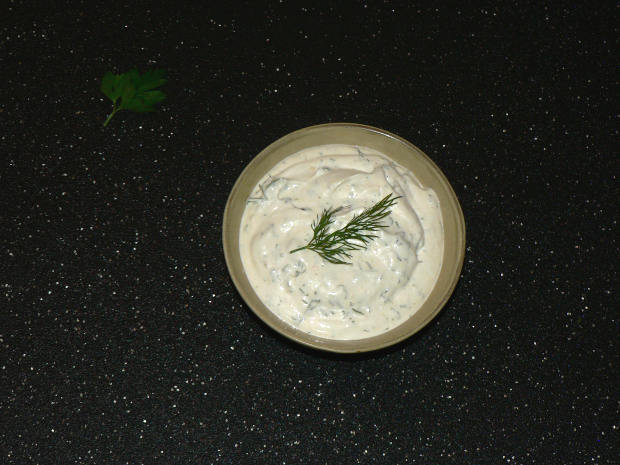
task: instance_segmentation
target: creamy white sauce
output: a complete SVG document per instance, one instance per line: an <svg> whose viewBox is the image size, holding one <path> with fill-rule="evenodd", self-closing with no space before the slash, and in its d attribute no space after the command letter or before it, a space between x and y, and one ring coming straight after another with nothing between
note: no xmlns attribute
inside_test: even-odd
<svg viewBox="0 0 620 465"><path fill-rule="evenodd" d="M309 148L286 157L261 179L248 200L242 219L240 233L240 252L245 272L255 292L266 306L281 319L305 332L325 338L342 340L366 338L385 332L399 325L416 312L428 296L436 281L442 264L444 236L439 200L433 190L422 187L411 172L372 149L346 145L323 145ZM382 221L387 227L378 231L366 249L351 251L350 265L332 264L321 258L314 250L304 250L290 255L291 250L306 245L313 235L311 225L325 208L348 207L337 213L329 231L341 228L356 214L373 205L390 193L401 197Z"/></svg>

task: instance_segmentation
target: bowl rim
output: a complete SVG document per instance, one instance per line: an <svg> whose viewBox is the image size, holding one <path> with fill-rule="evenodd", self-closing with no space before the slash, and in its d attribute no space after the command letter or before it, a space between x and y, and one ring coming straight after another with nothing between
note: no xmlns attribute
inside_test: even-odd
<svg viewBox="0 0 620 465"><path fill-rule="evenodd" d="M464 262L466 238L465 220L459 200L445 175L430 157L416 146L402 137L383 129L364 124L343 122L337 122L308 126L288 133L269 144L248 162L237 178L227 198L222 221L222 245L227 269L235 287L247 307L265 324L286 338L304 346L321 351L344 354L362 353L379 350L397 344L419 332L430 323L445 306L451 297L458 283ZM259 163L278 147L296 138L304 133L325 129L347 127L368 131L396 140L411 149L424 159L450 199L455 214L457 235L462 239L458 243L456 261L447 276L449 281L435 307L413 330L388 339L384 336L407 321L407 320L391 330L368 338L349 340L328 339L311 335L298 329L281 319L264 304L265 309L276 319L266 318L249 303L246 291L232 265L232 250L235 246L238 253L238 239L233 245L231 235L228 234L231 214L231 206L247 174Z"/></svg>

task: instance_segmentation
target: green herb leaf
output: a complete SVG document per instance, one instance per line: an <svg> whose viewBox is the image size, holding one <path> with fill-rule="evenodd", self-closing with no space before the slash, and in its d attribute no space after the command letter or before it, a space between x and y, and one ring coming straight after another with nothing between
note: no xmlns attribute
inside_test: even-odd
<svg viewBox="0 0 620 465"><path fill-rule="evenodd" d="M161 69L147 71L141 75L135 68L127 72L119 75L108 72L103 77L101 83L101 90L113 103L113 107L112 111L104 123L104 127L107 126L113 116L120 110L127 110L137 112L151 112L155 110L155 105L164 100L166 96L165 93L159 90L153 90L168 82L165 78L165 70Z"/></svg>
<svg viewBox="0 0 620 465"><path fill-rule="evenodd" d="M342 228L328 234L328 228L333 222L333 215L343 208L327 209L312 223L313 237L305 246L290 251L291 254L305 249L313 250L327 261L334 264L351 264L344 259L351 259L351 251L365 249L370 241L377 236L372 233L388 226L379 222L391 213L390 207L394 205L399 196L395 197L390 193L374 205L355 216Z"/></svg>
<svg viewBox="0 0 620 465"><path fill-rule="evenodd" d="M104 76L102 80L101 87L101 91L109 98L114 102L120 97L122 91L121 84L121 75L116 75L108 71Z"/></svg>

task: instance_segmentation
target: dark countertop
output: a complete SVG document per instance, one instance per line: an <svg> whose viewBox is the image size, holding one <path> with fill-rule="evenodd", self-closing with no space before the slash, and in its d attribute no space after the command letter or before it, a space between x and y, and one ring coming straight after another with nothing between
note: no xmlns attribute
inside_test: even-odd
<svg viewBox="0 0 620 465"><path fill-rule="evenodd" d="M530 2L468 10L426 5L343 3L334 8L277 3L267 7L173 4L151 5L138 1L127 5L74 3L69 7L51 8L52 2L9 2L0 21L1 124L0 149L0 464L466 464L619 464L618 315L613 302L618 275L617 202L618 145L617 106L618 84L617 9L612 2L600 2L597 7ZM421 333L388 350L357 356L328 355L289 343L260 322L243 303L227 274L220 237L223 209L230 189L246 163L268 144L292 130L334 120L364 123L390 130L419 146L441 167L459 196L467 223L467 252L460 282L446 308ZM101 126L112 105L99 91L99 80L107 70L122 72L132 67L168 69L167 98L159 110L150 114L118 113L106 129Z"/></svg>

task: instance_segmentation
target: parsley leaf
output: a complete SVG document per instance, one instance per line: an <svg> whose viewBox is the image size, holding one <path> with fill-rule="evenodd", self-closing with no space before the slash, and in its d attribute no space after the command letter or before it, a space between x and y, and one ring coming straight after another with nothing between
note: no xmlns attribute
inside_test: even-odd
<svg viewBox="0 0 620 465"><path fill-rule="evenodd" d="M136 112L150 112L155 110L155 105L165 99L166 94L159 90L153 90L168 82L165 78L165 70L160 69L147 71L141 75L136 68L122 74L114 74L108 71L103 77L101 83L101 90L113 103L113 109L103 125L107 126L113 116L120 110L128 110Z"/></svg>

